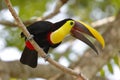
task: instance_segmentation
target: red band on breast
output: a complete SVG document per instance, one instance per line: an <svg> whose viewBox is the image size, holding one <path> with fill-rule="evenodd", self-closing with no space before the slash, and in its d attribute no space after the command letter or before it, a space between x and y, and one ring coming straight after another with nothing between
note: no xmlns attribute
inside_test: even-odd
<svg viewBox="0 0 120 80"><path fill-rule="evenodd" d="M34 50L34 48L30 42L28 41L25 42L25 43L28 49L29 48L30 50Z"/></svg>
<svg viewBox="0 0 120 80"><path fill-rule="evenodd" d="M52 44L51 40L50 39L51 31L49 34L48 32L47 39L50 44Z"/></svg>

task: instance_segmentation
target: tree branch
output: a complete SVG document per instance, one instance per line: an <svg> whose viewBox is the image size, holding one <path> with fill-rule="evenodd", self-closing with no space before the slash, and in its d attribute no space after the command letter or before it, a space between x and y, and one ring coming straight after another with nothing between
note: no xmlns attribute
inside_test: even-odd
<svg viewBox="0 0 120 80"><path fill-rule="evenodd" d="M101 53L103 53L96 56L94 54L94 56L90 54L93 54L93 51L90 49L85 52L83 56L81 56L81 58L76 62L72 63L70 67L72 68L76 68L76 67L86 76L87 76L88 79L93 80L93 79L96 75L97 71L98 73L100 69L106 64L115 56L118 54L119 54L120 48L120 36L117 35L120 35L120 27L117 26L120 25L120 17L118 18L117 16L117 20L114 16L114 20L112 19L114 21L109 21L108 23L101 25L99 25L99 22L97 26L95 26L101 30L106 29L103 34L104 40L105 38L105 42L106 44L105 49L101 50L100 48L99 51ZM98 42L97 44L96 42L95 45L99 46Z"/></svg>
<svg viewBox="0 0 120 80"><path fill-rule="evenodd" d="M17 26L17 24L13 22L7 21L1 21L0 19L0 23L1 25L12 26L12 27Z"/></svg>
<svg viewBox="0 0 120 80"><path fill-rule="evenodd" d="M75 79L74 77L64 73L62 71L55 67L49 64L45 65L43 64L39 64L36 68L32 68L28 66L24 65L22 65L19 61L15 60L17 61L10 61L6 62L4 61L0 61L0 72L1 70L0 74L3 74L3 75L6 74L6 75L2 77L4 77L3 80L9 80L9 78L5 77L7 75L11 77L17 78L17 79L21 78L23 79L34 78L38 77L39 78L44 78L48 80L60 80L57 78L61 78L59 79L61 80L62 77L62 80L75 80ZM0 76L1 78L1 75Z"/></svg>
<svg viewBox="0 0 120 80"><path fill-rule="evenodd" d="M28 31L25 26L20 19L13 8L11 3L10 0L5 0L6 5L8 6L9 10L17 23L17 26L18 24L19 28L21 28L21 29L27 38L29 38L31 35ZM65 67L59 64L55 61L50 58L47 59L49 63L50 63L64 72L75 76L79 78L79 80L84 80L84 78L85 77L81 76L81 74L79 74L71 69ZM30 41L31 43L34 47L36 51L40 54L42 58L46 58L47 55L46 54L38 45L32 38Z"/></svg>
<svg viewBox="0 0 120 80"><path fill-rule="evenodd" d="M53 12L46 16L41 18L37 18L38 22L40 20L44 20L49 19L53 17L59 13L61 8L68 0L57 0L55 7L53 11Z"/></svg>
<svg viewBox="0 0 120 80"><path fill-rule="evenodd" d="M25 78L34 78L38 77L48 79L51 77L55 76L58 72L60 74L63 72L53 66L48 64L49 65L44 65L40 64L36 67L38 68L32 68L28 66L24 65L23 65L18 61L10 61L6 62L0 61L0 69L1 73L0 74L7 74L11 77L20 78L24 79ZM52 75L51 73L52 70ZM9 80L8 78L7 80Z"/></svg>
<svg viewBox="0 0 120 80"><path fill-rule="evenodd" d="M100 26L114 21L115 20L115 16L110 16L112 17L108 17L94 22L93 21L91 25L94 27L102 27Z"/></svg>
<svg viewBox="0 0 120 80"><path fill-rule="evenodd" d="M59 13L61 8L64 4L68 2L68 0L57 0L54 10L49 14L43 17L37 17L36 19L24 21L24 23L23 21L24 25L28 25L40 20L44 20L52 18ZM8 21L0 21L0 24L10 26L14 27L12 26L18 26L17 23Z"/></svg>

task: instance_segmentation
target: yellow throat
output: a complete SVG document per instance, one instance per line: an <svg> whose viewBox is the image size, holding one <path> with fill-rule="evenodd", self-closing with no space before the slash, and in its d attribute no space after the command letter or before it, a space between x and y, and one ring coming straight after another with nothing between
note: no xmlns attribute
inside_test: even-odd
<svg viewBox="0 0 120 80"><path fill-rule="evenodd" d="M68 21L62 26L57 30L51 33L50 38L51 42L54 44L60 43L65 37L65 36L69 34L71 29L75 23L73 22L75 21L70 20Z"/></svg>

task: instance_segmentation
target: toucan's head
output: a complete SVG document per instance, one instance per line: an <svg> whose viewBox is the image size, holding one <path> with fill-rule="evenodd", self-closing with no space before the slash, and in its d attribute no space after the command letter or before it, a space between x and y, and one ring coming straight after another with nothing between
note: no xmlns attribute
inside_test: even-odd
<svg viewBox="0 0 120 80"><path fill-rule="evenodd" d="M95 51L98 53L98 52L94 45L86 38L84 34L86 34L96 39L102 46L104 49L105 43L105 42L102 36L93 28L81 21L73 21L73 27L72 27L70 32L72 35L73 36L78 39L84 42L88 45ZM71 22L71 24L72 24L72 23Z"/></svg>
<svg viewBox="0 0 120 80"><path fill-rule="evenodd" d="M62 25L61 26L57 31L56 29L55 33L54 31L52 36L57 36L53 38L52 41L55 42L56 40L56 42L60 40L60 41L63 40L64 37L68 34L70 34L76 38L84 42L88 45L95 51L98 53L97 49L95 47L85 36L85 34L86 34L96 39L102 46L104 48L105 43L103 37L93 28L81 21L76 21L71 19L68 19L64 20L58 23L59 25L58 26Z"/></svg>

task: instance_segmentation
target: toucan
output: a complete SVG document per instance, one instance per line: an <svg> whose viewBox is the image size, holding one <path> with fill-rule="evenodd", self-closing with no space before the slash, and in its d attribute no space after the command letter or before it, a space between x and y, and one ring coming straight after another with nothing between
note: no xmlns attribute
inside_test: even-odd
<svg viewBox="0 0 120 80"><path fill-rule="evenodd" d="M105 46L105 42L102 36L93 28L81 21L77 21L69 18L62 20L58 22L54 23L47 21L38 21L33 23L27 27L27 29L30 33L31 34L34 36L33 38L37 43L44 51L47 54L49 50L50 46L51 48L55 48L60 45L65 37L69 34L78 39L84 42L88 45L97 53L98 53L97 49L96 48L92 43L86 36L87 35L88 35L96 39L102 46L103 47ZM38 54L37 52L32 45L28 39L27 41L27 39L23 33L22 31L21 36L22 37L26 38L25 39L25 47L22 53L20 60L20 62L29 66L33 68L35 68L37 65Z"/></svg>

